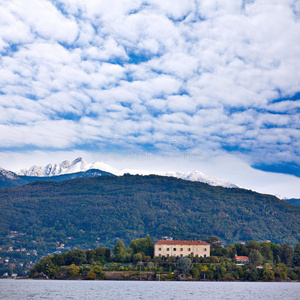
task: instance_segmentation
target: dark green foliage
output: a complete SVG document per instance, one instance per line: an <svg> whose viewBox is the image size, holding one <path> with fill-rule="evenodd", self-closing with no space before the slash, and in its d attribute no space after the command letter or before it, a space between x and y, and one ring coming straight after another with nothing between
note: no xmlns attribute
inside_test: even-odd
<svg viewBox="0 0 300 300"><path fill-rule="evenodd" d="M271 240L277 243L285 242L290 245L295 245L299 240L299 217L300 207L294 206L269 195L265 195L242 189L215 187L203 183L186 181L174 178L155 176L125 176L121 177L107 176L103 176L58 182L36 182L21 187L0 189L0 244L6 244L10 241L5 237L13 230L24 233L22 245L29 249L37 249L40 254L52 252L56 249L56 241L60 241L70 247L76 247L86 249L105 245L110 247L114 245L117 237L121 239L128 245L131 240L141 238L148 232L155 240L165 236L171 236L175 239L204 239L208 236L215 235L227 243L235 243L241 240Z"/></svg>
<svg viewBox="0 0 300 300"><path fill-rule="evenodd" d="M149 234L147 237L148 238L142 238L131 241L129 247L132 249L133 253L133 254L140 253L144 253L145 256L149 256L152 258L154 254L154 244L151 239Z"/></svg>
<svg viewBox="0 0 300 300"><path fill-rule="evenodd" d="M131 261L131 252L127 250L125 245L123 241L119 240L118 240L117 244L114 247L113 252L115 256L115 261L121 262L130 261Z"/></svg>
<svg viewBox="0 0 300 300"><path fill-rule="evenodd" d="M295 247L294 254L293 262L295 266L300 267L300 245L298 242Z"/></svg>
<svg viewBox="0 0 300 300"><path fill-rule="evenodd" d="M288 267L292 266L293 259L294 253L293 248L289 246L285 243L283 244L282 244L279 250L279 253L278 253L282 263L286 264Z"/></svg>
<svg viewBox="0 0 300 300"><path fill-rule="evenodd" d="M191 259L190 259L187 257L183 257L178 259L178 266L179 270L180 270L185 274L189 272L191 265Z"/></svg>
<svg viewBox="0 0 300 300"><path fill-rule="evenodd" d="M83 250L79 250L75 249L65 253L64 255L64 259L65 265L69 265L74 264L78 266L79 266L86 262L86 255L84 251Z"/></svg>
<svg viewBox="0 0 300 300"><path fill-rule="evenodd" d="M260 250L252 249L249 254L250 263L254 266L256 266L261 265L263 261L263 257L259 251Z"/></svg>

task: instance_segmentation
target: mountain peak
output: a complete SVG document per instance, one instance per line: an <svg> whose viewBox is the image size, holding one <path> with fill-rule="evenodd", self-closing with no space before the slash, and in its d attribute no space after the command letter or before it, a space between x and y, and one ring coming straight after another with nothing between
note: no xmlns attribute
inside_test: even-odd
<svg viewBox="0 0 300 300"><path fill-rule="evenodd" d="M42 177L48 177L58 175L69 174L73 173L84 172L91 169L96 169L110 173L115 175L120 176L126 173L137 175L148 175L153 174L163 176L173 177L182 179L190 181L196 181L206 183L213 186L221 186L229 188L234 188L239 187L225 180L209 176L199 171L187 172L164 172L160 171L154 172L142 170L137 170L129 169L119 170L115 169L108 165L104 163L99 161L92 163L87 163L82 157L78 157L71 162L67 160L64 161L59 164L49 164L45 167L38 166L34 166L26 170L21 170L17 175L37 176Z"/></svg>

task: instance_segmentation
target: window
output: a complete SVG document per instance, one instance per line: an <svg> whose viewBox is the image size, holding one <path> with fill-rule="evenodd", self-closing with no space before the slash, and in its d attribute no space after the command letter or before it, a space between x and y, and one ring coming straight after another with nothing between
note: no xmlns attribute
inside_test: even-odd
<svg viewBox="0 0 300 300"><path fill-rule="evenodd" d="M167 257L169 257L169 254L167 254Z"/></svg>
<svg viewBox="0 0 300 300"><path fill-rule="evenodd" d="M169 251L171 249L167 248L166 247L166 251Z"/></svg>
<svg viewBox="0 0 300 300"><path fill-rule="evenodd" d="M206 254L204 254L204 258L206 258Z"/></svg>
<svg viewBox="0 0 300 300"><path fill-rule="evenodd" d="M161 248L158 248L158 251L161 251Z"/></svg>
<svg viewBox="0 0 300 300"><path fill-rule="evenodd" d="M180 251L183 251L183 248L180 248Z"/></svg>
<svg viewBox="0 0 300 300"><path fill-rule="evenodd" d="M207 251L207 248L204 248L204 251Z"/></svg>
<svg viewBox="0 0 300 300"><path fill-rule="evenodd" d="M161 257L161 254L157 255L160 257Z"/></svg>
<svg viewBox="0 0 300 300"><path fill-rule="evenodd" d="M176 251L176 248L173 248L173 251Z"/></svg>
<svg viewBox="0 0 300 300"><path fill-rule="evenodd" d="M198 248L196 248L196 252L198 252Z"/></svg>
<svg viewBox="0 0 300 300"><path fill-rule="evenodd" d="M180 257L183 257L183 254L180 254Z"/></svg>
<svg viewBox="0 0 300 300"><path fill-rule="evenodd" d="M188 248L188 251L191 251L191 248Z"/></svg>

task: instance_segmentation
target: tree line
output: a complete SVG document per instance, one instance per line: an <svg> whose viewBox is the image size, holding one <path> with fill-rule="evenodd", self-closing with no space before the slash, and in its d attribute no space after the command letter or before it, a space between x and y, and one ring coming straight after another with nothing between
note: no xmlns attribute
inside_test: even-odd
<svg viewBox="0 0 300 300"><path fill-rule="evenodd" d="M105 279L107 271L116 271L153 272L154 279L159 277L160 280L173 280L183 275L190 280L246 280L251 281L300 280L300 244L296 244L294 248L286 244L278 245L273 243L250 241L245 245L239 243L231 244L226 247L221 246L217 237L212 236L205 240L211 244L211 256L206 258L194 256L193 254L183 258L173 257L154 257L154 244L149 235L145 238L132 240L127 248L123 241L118 240L112 250L107 247L86 250L74 249L65 253L47 256L42 258L30 271L29 277L34 278L39 278L42 276L46 276L50 278L60 279L73 278L78 277L82 279ZM242 256L248 256L250 260L248 264L238 264L235 260L235 255Z"/></svg>

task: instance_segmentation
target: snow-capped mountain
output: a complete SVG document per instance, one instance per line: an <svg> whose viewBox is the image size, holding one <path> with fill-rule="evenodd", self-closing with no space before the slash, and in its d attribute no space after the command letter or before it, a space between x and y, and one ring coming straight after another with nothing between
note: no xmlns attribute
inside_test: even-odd
<svg viewBox="0 0 300 300"><path fill-rule="evenodd" d="M178 178L191 181L196 181L206 183L213 186L221 186L229 188L239 187L225 180L209 176L203 173L198 171L188 172L174 172L148 171L128 169L118 170L102 162L87 163L83 158L78 158L71 162L66 160L59 164L49 164L45 167L38 166L34 166L28 169L24 169L19 172L18 175L48 177L52 176L82 172L92 169L96 169L114 174L114 175L121 176L127 173L134 175L149 175L151 174Z"/></svg>
<svg viewBox="0 0 300 300"><path fill-rule="evenodd" d="M61 163L57 164L49 164L45 167L37 166L35 165L28 169L23 169L16 174L20 175L46 177L61 175L74 173L83 172L87 171L91 169L97 169L103 171L114 174L119 172L115 169L104 163L100 162L91 163L87 163L83 158L79 157L72 162L66 160Z"/></svg>
<svg viewBox="0 0 300 300"><path fill-rule="evenodd" d="M6 170L0 167L0 177L3 178L14 180L19 179L17 175L14 172Z"/></svg>

